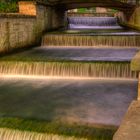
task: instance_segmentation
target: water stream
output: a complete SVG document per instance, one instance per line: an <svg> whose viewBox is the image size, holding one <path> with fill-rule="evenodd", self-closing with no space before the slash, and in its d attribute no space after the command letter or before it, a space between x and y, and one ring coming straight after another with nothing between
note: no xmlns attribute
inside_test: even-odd
<svg viewBox="0 0 140 140"><path fill-rule="evenodd" d="M88 140L88 138L82 137L77 138L72 136L72 130L67 126L65 132L61 125L63 124L78 125L79 132L83 134L89 132L79 127L84 124L84 128L88 126L92 127L98 124L109 126L118 126L127 110L129 105L132 100L136 99L137 89L137 81L138 73L131 71L130 63L135 54L139 51L140 41L140 33L136 31L127 30L119 26L115 17L69 17L68 19L69 25L69 30L63 30L47 33L42 37L42 46L26 51L8 55L0 58L0 115L0 140L71 140ZM44 120L46 122L53 125L39 125L39 127L35 126L35 124L31 122L26 123L25 120L18 126L20 119ZM110 140L115 131L111 132L112 133L106 131L94 139L102 140ZM16 122L7 120L4 123L1 119L5 119L7 117L17 118ZM56 131L64 135L67 130L71 137L65 137L52 132ZM62 124L56 127L53 122ZM28 130L34 129L39 131L28 132ZM95 130L90 132L94 137ZM21 126L24 124L25 128Z"/></svg>

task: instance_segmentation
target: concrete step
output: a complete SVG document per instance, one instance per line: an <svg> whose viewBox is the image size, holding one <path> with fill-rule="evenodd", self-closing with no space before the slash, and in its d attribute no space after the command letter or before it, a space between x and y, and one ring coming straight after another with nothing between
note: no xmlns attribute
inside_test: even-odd
<svg viewBox="0 0 140 140"><path fill-rule="evenodd" d="M0 60L0 73L6 75L23 75L50 76L71 77L82 77L99 78L103 77L110 78L135 78L139 77L137 72L132 72L130 67L130 63L135 54L137 53L138 49L96 49L86 48L88 49L82 48L77 49L73 48L46 48L40 47L31 50L3 57Z"/></svg>
<svg viewBox="0 0 140 140"><path fill-rule="evenodd" d="M138 80L133 80L99 79L86 79L78 78L80 79L60 78L52 78L48 77L48 78L23 77L1 76L0 79L0 112L0 117L6 116L9 117L17 116L20 118L24 118L28 119L33 118L37 120L54 121L65 123L83 125L87 125L91 126L95 124L107 125L112 126L119 126L123 117L126 112L131 101L137 99L137 86Z"/></svg>
<svg viewBox="0 0 140 140"><path fill-rule="evenodd" d="M57 47L62 46L66 48L67 47L75 46L78 47L88 47L95 48L99 47L99 48L103 47L107 47L107 48L111 47L115 48L116 47L126 47L124 48L131 47L139 47L140 45L140 33L135 31L131 31L117 30L113 31L109 30L102 31L104 30L96 30L93 32L89 30L85 31L77 30L68 30L64 31L54 32L46 33L42 38L42 46L48 46Z"/></svg>

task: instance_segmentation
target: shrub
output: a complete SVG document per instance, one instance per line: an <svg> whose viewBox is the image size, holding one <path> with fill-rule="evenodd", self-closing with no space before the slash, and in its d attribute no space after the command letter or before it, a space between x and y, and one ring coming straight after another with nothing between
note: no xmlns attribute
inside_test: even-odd
<svg viewBox="0 0 140 140"><path fill-rule="evenodd" d="M18 6L15 0L11 2L0 2L0 12L2 13L5 12L3 13L7 12L5 13L13 12L17 12L18 10Z"/></svg>

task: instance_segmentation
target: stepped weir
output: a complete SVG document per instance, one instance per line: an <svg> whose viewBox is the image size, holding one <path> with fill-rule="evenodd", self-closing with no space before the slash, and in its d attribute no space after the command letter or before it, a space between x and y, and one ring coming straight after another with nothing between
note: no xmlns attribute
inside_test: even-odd
<svg viewBox="0 0 140 140"><path fill-rule="evenodd" d="M118 25L116 17L68 17L68 30L60 30L46 33L42 38L42 45L39 47L24 51L0 57L0 88L1 92L0 107L0 127L0 139L5 140L51 140L55 139L62 140L91 140L111 140L132 100L136 99L138 73L131 71L130 64L131 60L139 50L140 42L140 32L133 30L124 28Z"/></svg>
<svg viewBox="0 0 140 140"><path fill-rule="evenodd" d="M70 17L68 18L69 28L72 29L78 29L78 28L82 29L86 28L84 29L92 28L90 27L97 29L95 28L101 29L105 28L104 29L110 28L111 25L111 29L119 29L123 28L119 26L117 22L117 18L113 17L84 17L86 18L80 17Z"/></svg>
<svg viewBox="0 0 140 140"><path fill-rule="evenodd" d="M139 47L140 45L140 33L136 31L131 30L127 30L118 25L117 20L115 17L70 17L68 20L69 25L68 26L70 30L57 32L45 34L42 40L42 45L45 46L50 46L57 47L61 46L66 47L72 46L83 47L109 47Z"/></svg>

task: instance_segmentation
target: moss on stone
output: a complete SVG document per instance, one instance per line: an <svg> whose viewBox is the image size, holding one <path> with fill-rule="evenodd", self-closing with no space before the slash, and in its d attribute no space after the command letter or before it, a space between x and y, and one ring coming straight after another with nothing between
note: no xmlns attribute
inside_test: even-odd
<svg viewBox="0 0 140 140"><path fill-rule="evenodd" d="M75 125L61 124L53 122L49 122L36 120L29 120L18 118L0 118L0 128L7 128L19 130L24 131L36 132L43 133L54 134L68 136L73 136L81 138L85 138L94 140L111 140L114 134L115 133L117 128L112 126L108 127L96 127L98 126L94 127L86 126Z"/></svg>

